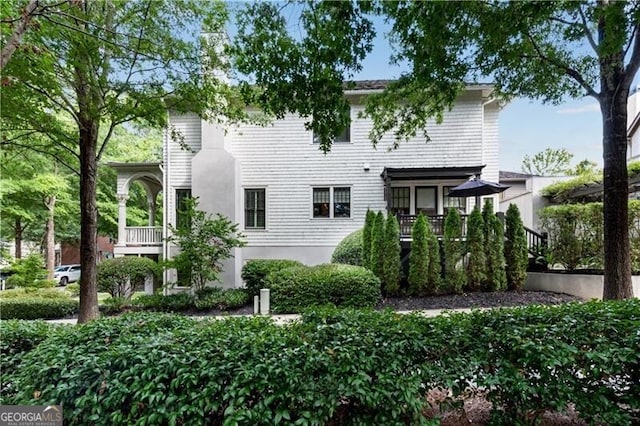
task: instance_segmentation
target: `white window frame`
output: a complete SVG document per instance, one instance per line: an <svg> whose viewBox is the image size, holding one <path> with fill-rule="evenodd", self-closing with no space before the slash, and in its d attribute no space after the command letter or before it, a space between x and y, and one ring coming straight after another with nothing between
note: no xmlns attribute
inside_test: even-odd
<svg viewBox="0 0 640 426"><path fill-rule="evenodd" d="M353 193L351 185L316 185L310 188L310 218L314 220L348 220L352 219L353 203ZM314 217L314 191L317 189L329 189L329 217L322 216ZM334 194L334 189L342 189L345 188L349 190L349 216L345 217L335 217L334 214L335 207Z"/></svg>

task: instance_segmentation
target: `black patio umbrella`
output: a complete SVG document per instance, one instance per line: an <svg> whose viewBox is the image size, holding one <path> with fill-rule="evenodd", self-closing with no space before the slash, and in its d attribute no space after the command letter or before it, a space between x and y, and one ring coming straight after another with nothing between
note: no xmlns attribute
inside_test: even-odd
<svg viewBox="0 0 640 426"><path fill-rule="evenodd" d="M490 195L502 192L509 188L509 186L498 183L476 179L472 179L451 189L448 194L449 197L470 197L474 196L477 197L486 195Z"/></svg>

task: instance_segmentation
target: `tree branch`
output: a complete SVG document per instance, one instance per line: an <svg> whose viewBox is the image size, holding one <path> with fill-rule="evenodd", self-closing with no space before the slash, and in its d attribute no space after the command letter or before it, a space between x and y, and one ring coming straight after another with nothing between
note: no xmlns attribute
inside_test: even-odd
<svg viewBox="0 0 640 426"><path fill-rule="evenodd" d="M600 94L593 89L586 81L579 72L565 64L551 59L542 52L537 44L531 35L527 33L526 35L531 43L539 58L551 65L564 72L568 76L572 78L585 89L586 93L594 98L599 99Z"/></svg>
<svg viewBox="0 0 640 426"><path fill-rule="evenodd" d="M640 67L640 24L637 24L634 28L632 39L633 39L633 50L630 57L629 61L625 69L625 74L624 83L630 86L637 72Z"/></svg>
<svg viewBox="0 0 640 426"><path fill-rule="evenodd" d="M12 146L34 151L53 158L59 163L76 175L80 177L80 171L76 169L65 161L65 160L56 154L51 152L51 151L29 143L24 144L16 142L5 143L4 141L0 142L0 146Z"/></svg>
<svg viewBox="0 0 640 426"><path fill-rule="evenodd" d="M12 55L20 44L30 22L31 21L38 6L38 0L30 0L24 10L17 26L12 32L11 36L2 50L0 57L0 72L4 68L9 61Z"/></svg>
<svg viewBox="0 0 640 426"><path fill-rule="evenodd" d="M578 4L578 11L580 15L583 29L585 35L590 45L595 53L598 54L598 46L588 26L588 23L586 17L582 8L582 4Z"/></svg>

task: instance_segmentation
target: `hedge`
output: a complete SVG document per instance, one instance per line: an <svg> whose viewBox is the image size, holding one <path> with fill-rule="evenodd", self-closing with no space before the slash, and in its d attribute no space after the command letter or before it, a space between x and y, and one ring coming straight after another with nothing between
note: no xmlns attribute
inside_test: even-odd
<svg viewBox="0 0 640 426"><path fill-rule="evenodd" d="M563 411L572 405L587 424L634 424L640 405L640 299L617 302L572 303L555 307L536 306L452 314L431 318L390 312L317 310L305 313L300 322L278 327L267 318L235 318L222 321L199 320L173 315L140 313L95 321L81 326L61 328L25 354L13 378L17 393L8 395L3 403L31 405L63 404L66 425L189 424L426 424L435 422L428 413L454 405L460 396L483 395L493 404L492 424L532 424L544 410ZM427 392L440 389L445 396L442 402L428 401Z"/></svg>
<svg viewBox="0 0 640 426"><path fill-rule="evenodd" d="M283 269L295 266L303 266L302 263L294 260L280 259L251 259L253 260L248 260L242 269L241 276L245 283L246 290L250 297L258 295L260 290L267 287L266 277L272 272L279 271Z"/></svg>
<svg viewBox="0 0 640 426"><path fill-rule="evenodd" d="M78 301L70 299L34 297L26 297L24 298L0 298L0 319L23 319L27 320L42 319L52 319L63 318L77 313L79 308Z"/></svg>
<svg viewBox="0 0 640 426"><path fill-rule="evenodd" d="M309 307L329 304L342 307L356 307L363 308L375 306L381 297L381 284L379 279L369 270L363 267L338 264L325 264L311 267L304 266L288 268L270 275L268 279L271 292L271 308L274 313L297 313Z"/></svg>
<svg viewBox="0 0 640 426"><path fill-rule="evenodd" d="M549 233L549 247L547 257L549 264L560 264L567 269L595 268L600 270L603 266L603 255L604 251L603 236L603 203L596 202L584 204L572 204L546 207L540 211L541 229ZM631 253L631 265L633 271L640 271L640 200L629 200L629 234Z"/></svg>
<svg viewBox="0 0 640 426"><path fill-rule="evenodd" d="M331 262L336 263L347 264L357 266L366 266L363 262L363 229L359 229L346 236L336 247L332 255Z"/></svg>

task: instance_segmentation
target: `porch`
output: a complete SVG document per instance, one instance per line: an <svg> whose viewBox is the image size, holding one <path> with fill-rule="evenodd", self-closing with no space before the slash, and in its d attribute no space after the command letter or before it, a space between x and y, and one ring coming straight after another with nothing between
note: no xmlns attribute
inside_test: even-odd
<svg viewBox="0 0 640 426"><path fill-rule="evenodd" d="M412 228L418 216L419 215L403 214L398 214L397 216L400 227L400 237L402 241L410 241ZM425 215L432 232L440 239L444 236L444 223L447 215ZM461 215L462 235L466 237L466 227L468 215Z"/></svg>

